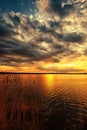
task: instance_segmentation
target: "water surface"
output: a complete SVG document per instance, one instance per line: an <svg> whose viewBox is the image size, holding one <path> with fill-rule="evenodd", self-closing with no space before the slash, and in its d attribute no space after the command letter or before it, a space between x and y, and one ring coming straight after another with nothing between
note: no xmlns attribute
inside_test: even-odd
<svg viewBox="0 0 87 130"><path fill-rule="evenodd" d="M87 130L87 75L68 75L48 74L0 74L0 130Z"/></svg>

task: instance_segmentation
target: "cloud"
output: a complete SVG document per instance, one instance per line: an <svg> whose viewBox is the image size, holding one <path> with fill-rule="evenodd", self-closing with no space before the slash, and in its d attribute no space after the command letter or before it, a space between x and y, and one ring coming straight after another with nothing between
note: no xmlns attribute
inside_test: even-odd
<svg viewBox="0 0 87 130"><path fill-rule="evenodd" d="M83 35L79 33L78 35L76 32L72 32L74 33L70 33L64 36L63 40L67 42L72 42L72 43L76 42L77 43L81 43L81 44L85 41L85 37L83 33Z"/></svg>
<svg viewBox="0 0 87 130"><path fill-rule="evenodd" d="M84 49L82 49L86 47L87 39L86 40L87 35L85 27L86 29L86 22L87 18L85 13L82 14L80 9L82 9L80 7L83 3L83 6L85 2L86 1L82 2L77 1L73 3L66 0L62 1L59 1L55 0L55 2L52 0L47 0L47 2L45 1L39 1L37 5L38 5L38 7L39 11L31 17L27 15L25 15L21 13L9 12L11 13L5 12L0 12L0 64L3 65L20 66L26 64L30 66L30 64L35 65L38 70L38 65L41 61L42 62L46 63L48 61L54 63L61 63L61 62L64 58L71 57L77 57L77 58L84 54ZM40 9L42 5L43 6L42 10L40 13ZM43 69L43 66L39 67ZM85 6L82 7L86 8Z"/></svg>
<svg viewBox="0 0 87 130"><path fill-rule="evenodd" d="M82 0L54 0L56 1L52 0L40 0L36 2L37 4L37 6L40 11L44 11L49 13L52 12L50 13L55 13L59 15L60 17L64 17L70 14L71 13L76 12L76 11L83 14L84 10L87 8L87 4L86 0L80 1Z"/></svg>
<svg viewBox="0 0 87 130"><path fill-rule="evenodd" d="M0 37L3 37L11 35L10 34L9 30L7 30L3 27L1 25L0 30Z"/></svg>
<svg viewBox="0 0 87 130"><path fill-rule="evenodd" d="M52 0L50 0L50 6L53 12L54 11L56 14L57 12L59 16L60 15L62 17L69 14L69 13L75 9L74 5L72 3L70 4L64 4L63 7L61 1L55 0L55 2Z"/></svg>
<svg viewBox="0 0 87 130"><path fill-rule="evenodd" d="M39 71L40 70L46 71L49 72L53 73L51 72L58 73L76 73L83 72L83 69L78 69L68 67L70 68L61 68L63 69L59 68L60 69L56 68L52 67L54 68L50 68L38 67Z"/></svg>

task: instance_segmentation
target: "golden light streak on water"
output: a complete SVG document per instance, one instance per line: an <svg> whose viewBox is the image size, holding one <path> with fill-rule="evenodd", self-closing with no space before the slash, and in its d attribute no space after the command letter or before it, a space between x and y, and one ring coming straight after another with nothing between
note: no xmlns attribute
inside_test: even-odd
<svg viewBox="0 0 87 130"><path fill-rule="evenodd" d="M51 90L54 86L54 75L52 74L46 74L48 75L44 75L45 87L49 90Z"/></svg>

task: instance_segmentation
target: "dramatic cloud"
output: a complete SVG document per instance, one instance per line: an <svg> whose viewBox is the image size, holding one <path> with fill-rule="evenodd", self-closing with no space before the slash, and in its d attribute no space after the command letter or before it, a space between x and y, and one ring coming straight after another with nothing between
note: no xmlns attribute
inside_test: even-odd
<svg viewBox="0 0 87 130"><path fill-rule="evenodd" d="M87 3L86 0L81 0L83 1L79 0L54 0L56 1L52 0L39 0L38 2L37 0L37 5L40 11L45 11L51 13L49 12L54 13L55 13L59 15L61 16L59 17L63 17L70 14L70 13L78 11L80 13L84 13L84 11L87 7Z"/></svg>
<svg viewBox="0 0 87 130"><path fill-rule="evenodd" d="M86 56L87 50L86 52L87 36L86 28L87 22L87 14L85 11L87 8L87 3L85 0L81 1L75 0L76 1L62 0L64 1L59 0L55 0L55 2L52 0L39 0L41 1L36 1L38 12L33 15L25 15L21 13L7 12L0 12L0 65L3 66L15 66L13 67L27 66L31 67L32 65L38 72L40 69L40 72L44 70L51 71L59 72L63 70L64 72L72 70L75 71L75 70L79 71L80 69L82 72L82 68L75 68L74 64L77 60L78 59L82 60L82 57ZM73 63L72 67L68 65L70 59ZM54 65L50 66L50 64L51 63ZM61 64L63 65L60 69ZM63 68L64 66L65 64L65 69ZM52 68L55 67L55 69Z"/></svg>

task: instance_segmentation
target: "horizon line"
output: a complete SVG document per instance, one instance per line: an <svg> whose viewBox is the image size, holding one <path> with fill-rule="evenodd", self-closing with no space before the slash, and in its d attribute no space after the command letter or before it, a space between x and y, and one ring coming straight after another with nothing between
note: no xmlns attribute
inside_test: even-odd
<svg viewBox="0 0 87 130"><path fill-rule="evenodd" d="M72 73L74 72L67 72L69 73L65 72L60 72L62 73L58 72L60 73L56 72L58 73L54 72L50 73L42 72L0 72L0 74L87 74L87 72L83 72L77 73L78 72Z"/></svg>

